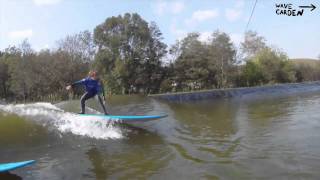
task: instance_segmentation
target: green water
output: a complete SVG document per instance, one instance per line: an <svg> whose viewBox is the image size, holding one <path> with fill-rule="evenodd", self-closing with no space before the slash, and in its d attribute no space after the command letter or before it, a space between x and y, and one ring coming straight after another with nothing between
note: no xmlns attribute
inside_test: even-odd
<svg viewBox="0 0 320 180"><path fill-rule="evenodd" d="M315 93L303 95L286 97L263 98L253 100L245 99L214 100L202 102L182 103L171 103L138 96L123 96L113 97L108 104L109 110L114 114L168 114L167 118L142 124L129 125L117 124L109 125L102 120L78 119L62 110L75 112L79 111L78 101L61 102L55 105L56 109L44 105L16 107L0 106L0 163L33 159L38 162L34 165L13 171L9 174L0 174L0 179L73 179L212 179L320 179L320 154L320 94ZM99 110L94 100L88 103L91 108Z"/></svg>

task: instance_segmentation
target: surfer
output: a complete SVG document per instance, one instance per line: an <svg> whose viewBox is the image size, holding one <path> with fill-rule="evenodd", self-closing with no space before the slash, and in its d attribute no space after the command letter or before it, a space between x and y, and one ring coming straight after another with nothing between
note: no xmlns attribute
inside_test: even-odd
<svg viewBox="0 0 320 180"><path fill-rule="evenodd" d="M96 96L96 94L98 98L103 110L106 115L108 115L104 104L100 94L102 93L104 99L105 101L105 94L104 90L103 85L99 79L96 71L90 71L87 78L77 81L72 84L67 86L66 89L69 90L73 89L75 86L80 85L84 85L85 87L86 92L83 94L80 100L81 104L81 112L78 114L85 114L85 101Z"/></svg>

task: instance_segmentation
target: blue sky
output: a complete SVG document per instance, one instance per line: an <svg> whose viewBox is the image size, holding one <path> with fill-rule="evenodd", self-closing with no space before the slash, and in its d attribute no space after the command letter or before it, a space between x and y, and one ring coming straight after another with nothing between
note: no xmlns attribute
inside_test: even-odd
<svg viewBox="0 0 320 180"><path fill-rule="evenodd" d="M66 36L86 30L92 31L97 25L102 23L106 18L129 12L131 13L136 12L142 16L147 22L155 21L163 34L165 43L169 45L173 44L176 40L184 37L186 33L196 31L201 33L201 38L204 39L215 30L218 29L229 34L236 45L242 40L245 29L255 0L145 0L0 0L0 48L1 50L11 45L16 45L22 42L23 39L27 38L34 49L38 50L44 48L54 48L56 45L56 41ZM248 29L256 31L266 38L268 44L279 48L286 52L290 58L298 58L302 57L311 58L316 58L320 53L320 0L258 0L256 8ZM277 16L275 12L275 3L291 3L294 8L301 5L308 5L313 4L318 7L313 11L306 9L302 17Z"/></svg>

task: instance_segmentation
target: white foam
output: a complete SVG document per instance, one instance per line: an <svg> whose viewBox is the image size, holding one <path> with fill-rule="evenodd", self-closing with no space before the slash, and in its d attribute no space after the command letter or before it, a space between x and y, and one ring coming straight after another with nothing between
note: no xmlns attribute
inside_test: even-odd
<svg viewBox="0 0 320 180"><path fill-rule="evenodd" d="M89 117L85 116L83 117L72 113L66 112L50 103L40 102L40 103L9 105L0 105L0 110L10 113L16 114L20 116L25 116L30 117L34 120L51 125L63 133L67 133L69 132L78 135L85 136L98 139L117 139L123 137L121 131L120 127L115 127L112 122L98 117Z"/></svg>

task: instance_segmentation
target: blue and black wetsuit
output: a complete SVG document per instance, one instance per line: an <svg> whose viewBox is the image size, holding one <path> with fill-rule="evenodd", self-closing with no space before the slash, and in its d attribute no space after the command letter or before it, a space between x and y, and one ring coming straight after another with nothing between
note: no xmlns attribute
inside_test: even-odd
<svg viewBox="0 0 320 180"><path fill-rule="evenodd" d="M104 91L103 86L99 80L95 80L89 77L86 78L76 82L71 85L73 87L77 85L84 85L86 91L81 98L81 111L80 113L84 114L85 112L85 101L95 96L96 95L98 95L98 98L101 105L103 109L105 114L108 114L104 105L101 96L98 94L102 93L104 97Z"/></svg>

